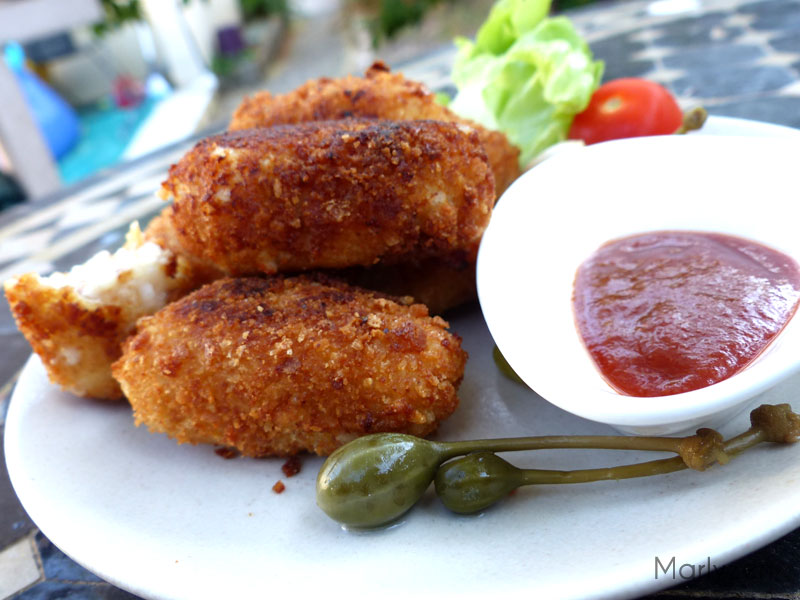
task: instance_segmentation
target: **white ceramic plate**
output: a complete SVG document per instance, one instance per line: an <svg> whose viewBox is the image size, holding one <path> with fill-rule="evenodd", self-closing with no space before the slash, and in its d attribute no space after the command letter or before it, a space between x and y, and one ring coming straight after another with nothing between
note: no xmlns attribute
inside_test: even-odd
<svg viewBox="0 0 800 600"><path fill-rule="evenodd" d="M794 319L759 358L739 373L712 386L672 396L642 399L616 393L603 379L586 350L575 325L571 299L575 274L578 266L606 241L647 231L668 230L695 230L719 232L753 240L776 249L800 261L800 238L794 217L800 193L797 186L796 157L800 151L799 140L765 137L708 135L700 136L664 136L611 141L554 156L518 179L500 199L481 243L477 271L478 291L484 316L495 341L519 376L546 399L577 415L637 433L668 434L720 422L738 412L759 393L800 369L800 320Z"/></svg>
<svg viewBox="0 0 800 600"><path fill-rule="evenodd" d="M305 458L302 473L288 480L280 472L281 460L222 459L208 447L178 446L167 438L133 426L129 409L80 400L49 385L37 358L27 364L14 393L5 426L5 453L13 485L29 514L46 535L67 554L108 581L147 598L182 599L272 597L362 597L379 594L382 598L435 597L487 598L627 598L681 582L680 565L723 564L758 548L800 525L800 447L759 447L725 466L704 473L682 472L649 479L523 490L478 517L459 517L448 513L430 492L397 526L375 532L349 533L330 521L314 504L314 480L322 459ZM608 434L612 429L568 414L500 375L491 360L492 341L476 306L451 318L451 327L462 335L470 359L461 392L462 406L441 428L440 439L568 433ZM552 451L512 457L517 464L547 468L582 468L654 458L643 453ZM795 377L768 391L763 402L791 401L800 379ZM675 556L676 575L655 572L656 556L665 566ZM722 429L729 436L748 426L742 416ZM270 489L281 478L287 490L278 496Z"/></svg>

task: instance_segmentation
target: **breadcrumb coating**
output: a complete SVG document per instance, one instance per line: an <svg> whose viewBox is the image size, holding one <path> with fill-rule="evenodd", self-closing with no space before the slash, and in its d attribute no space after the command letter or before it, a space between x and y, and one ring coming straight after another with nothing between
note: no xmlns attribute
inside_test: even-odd
<svg viewBox="0 0 800 600"><path fill-rule="evenodd" d="M400 121L348 120L314 122L230 132L200 141L170 172L162 187L162 195L175 198L170 218L180 244L194 255L234 275L245 275L404 262L460 252L473 258L493 208L493 177L476 132L465 125L432 121Z"/></svg>
<svg viewBox="0 0 800 600"><path fill-rule="evenodd" d="M207 443L234 447L246 456L291 455L305 450L324 455L358 436L373 432L394 431L426 436L458 406L457 390L467 360L458 336L448 333L446 321L429 315L424 305L403 305L384 296L329 279L302 276L293 278L228 278L211 283L139 322L137 333L125 342L123 355L112 368L134 410L136 424L145 424L151 431L165 433L182 443Z"/></svg>
<svg viewBox="0 0 800 600"><path fill-rule="evenodd" d="M390 265L379 264L369 267L356 267L329 271L330 275L357 286L382 292L397 297L411 297L415 303L425 304L432 315L440 315L453 308L477 299L475 272L475 261L466 259L463 255L455 254L450 256L419 261L411 259L407 262ZM210 282L228 275L207 261L202 261L191 255L180 244L170 223L169 216L172 207L168 206L161 214L152 220L144 232L145 238L156 242L191 264L194 271L205 282Z"/></svg>
<svg viewBox="0 0 800 600"><path fill-rule="evenodd" d="M407 79L400 73L392 73L382 62L376 62L366 72L364 77L323 78L312 80L292 91L282 95L273 95L264 90L244 99L233 115L229 129L236 130L310 121L352 118L372 118L392 120L427 119L467 124L475 129L485 149L494 175L497 198L519 175L519 151L502 132L489 130L456 114L436 101L434 94L421 83Z"/></svg>
<svg viewBox="0 0 800 600"><path fill-rule="evenodd" d="M5 293L18 327L41 360L51 381L65 390L80 396L111 400L122 398L121 390L111 375L110 365L119 355L121 342L129 332L128 325L136 322L123 313L124 307L86 301L70 286L57 288L44 283L37 273L29 273L5 282Z"/></svg>
<svg viewBox="0 0 800 600"><path fill-rule="evenodd" d="M4 285L5 293L18 327L42 361L51 381L67 391L83 397L112 400L122 399L121 389L111 374L111 363L121 355L121 344L134 328L138 318L156 311L170 302L218 276L189 257L176 254L155 242L149 228L143 234L135 221L129 229L125 245L113 254L103 251L67 273L55 273L47 277L29 273L7 280Z"/></svg>
<svg viewBox="0 0 800 600"><path fill-rule="evenodd" d="M228 274L209 261L200 258L190 253L181 243L172 224L171 215L173 209L172 205L168 205L159 214L150 220L143 233L143 240L157 243L161 248L170 252L183 263L186 270L191 273L192 281L191 289L187 289L186 292L196 289L202 285L223 277Z"/></svg>

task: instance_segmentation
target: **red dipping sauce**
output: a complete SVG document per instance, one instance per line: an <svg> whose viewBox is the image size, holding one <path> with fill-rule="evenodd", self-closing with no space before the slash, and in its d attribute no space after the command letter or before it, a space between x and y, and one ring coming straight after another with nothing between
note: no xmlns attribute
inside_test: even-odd
<svg viewBox="0 0 800 600"><path fill-rule="evenodd" d="M730 377L752 362L784 327L796 311L800 294L800 268L792 258L757 243L723 234L684 231L663 231L632 236L605 244L580 266L576 274L573 301L577 327L589 352L602 374L612 387L625 395L647 397L677 394L708 386Z"/></svg>

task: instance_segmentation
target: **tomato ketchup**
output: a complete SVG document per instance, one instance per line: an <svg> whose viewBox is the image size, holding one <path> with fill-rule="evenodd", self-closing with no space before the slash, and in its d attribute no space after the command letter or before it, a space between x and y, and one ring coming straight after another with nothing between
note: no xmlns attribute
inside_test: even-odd
<svg viewBox="0 0 800 600"><path fill-rule="evenodd" d="M574 285L573 304L577 327L586 347L601 373L613 388L626 395L648 397L677 394L708 386L730 377L751 363L783 329L796 311L800 294L800 266L789 256L752 241L722 234L685 231L665 231L640 234L609 242L600 248L578 268Z"/></svg>

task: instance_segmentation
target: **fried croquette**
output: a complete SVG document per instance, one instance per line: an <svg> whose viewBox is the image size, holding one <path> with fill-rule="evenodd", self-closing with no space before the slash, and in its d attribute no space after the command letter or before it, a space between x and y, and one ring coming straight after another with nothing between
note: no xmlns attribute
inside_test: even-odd
<svg viewBox="0 0 800 600"><path fill-rule="evenodd" d="M406 79L401 73L391 73L383 63L377 62L368 69L364 77L322 78L309 81L291 92L281 95L273 95L265 91L246 97L235 111L229 126L230 131L311 121L351 118L373 118L391 120L427 119L467 124L476 129L486 151L495 179L496 198L519 176L519 151L502 132L490 130L459 116L437 102L434 95L421 83Z"/></svg>
<svg viewBox="0 0 800 600"><path fill-rule="evenodd" d="M170 218L180 244L188 251L234 275L244 275L403 262L412 257L417 260L460 252L474 258L493 205L493 177L476 132L465 125L432 121L402 121L349 120L314 122L224 133L201 141L172 169L162 187L162 195L175 198Z"/></svg>
<svg viewBox="0 0 800 600"><path fill-rule="evenodd" d="M186 289L187 292L196 289L202 285L223 277L227 274L212 263L191 254L182 246L171 221L172 205L168 205L157 216L150 220L143 233L143 240L154 242L163 249L170 252L183 263L184 269L192 275L191 289Z"/></svg>
<svg viewBox="0 0 800 600"><path fill-rule="evenodd" d="M332 280L303 276L291 278L276 277L226 278L207 285L138 322L137 332L125 342L123 355L112 368L134 410L136 424L145 424L151 431L165 433L182 443L208 443L236 448L246 456L291 455L305 450L324 455L358 436L374 432L395 431L425 436L458 406L457 390L467 359L457 336L447 331L448 324L439 317L430 317L422 304L403 305L384 296Z"/></svg>
<svg viewBox="0 0 800 600"><path fill-rule="evenodd" d="M440 315L451 309L476 299L475 261L465 259L463 255L454 254L450 256L419 261L411 259L407 262L391 265L380 264L369 267L357 267L329 271L330 275L357 286L378 291L397 297L412 297L414 302L425 304L432 315ZM172 207L168 205L160 215L153 219L144 231L145 239L157 242L161 247L169 250L189 263L198 278L204 282L210 282L228 275L210 263L193 257L181 246L169 221L169 217Z"/></svg>
<svg viewBox="0 0 800 600"><path fill-rule="evenodd" d="M475 262L458 255L419 261L411 259L401 264L389 265L380 264L370 267L357 267L329 271L330 274L351 284L398 297L412 297L415 302L425 304L431 314L438 315L458 306L476 299ZM202 277L204 282L210 282L228 275L210 263L198 259L189 254L179 243L168 218L172 208L168 205L160 215L153 219L144 231L145 239L152 240L190 263L198 277Z"/></svg>
<svg viewBox="0 0 800 600"><path fill-rule="evenodd" d="M121 355L121 344L133 329L138 318L152 313L207 281L206 272L199 272L187 260L146 239L136 222L130 226L125 245L113 254L104 251L66 273L55 273L46 277L31 272L6 281L4 285L6 295L18 327L42 361L51 381L76 395L100 399L120 399L123 393L111 374L111 363Z"/></svg>

